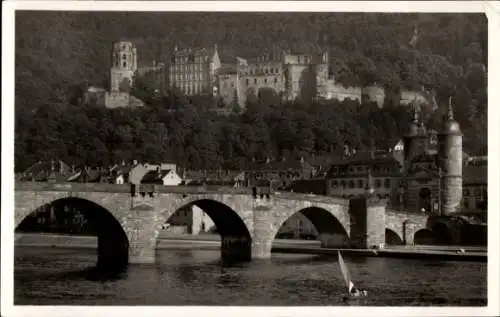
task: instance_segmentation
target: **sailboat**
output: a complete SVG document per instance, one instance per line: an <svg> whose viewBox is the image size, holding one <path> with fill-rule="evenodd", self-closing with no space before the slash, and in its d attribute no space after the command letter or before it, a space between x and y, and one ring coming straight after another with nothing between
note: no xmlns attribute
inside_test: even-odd
<svg viewBox="0 0 500 317"><path fill-rule="evenodd" d="M346 287L347 294L344 298L344 300L347 300L351 298L356 298L363 297L367 296L367 291L365 290L360 290L356 288L352 280L349 272L341 254L339 250L338 252L338 261L344 280Z"/></svg>

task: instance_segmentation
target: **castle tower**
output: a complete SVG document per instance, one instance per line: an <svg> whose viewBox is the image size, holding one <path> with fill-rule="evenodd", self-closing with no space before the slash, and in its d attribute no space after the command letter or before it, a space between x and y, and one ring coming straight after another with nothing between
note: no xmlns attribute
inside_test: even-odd
<svg viewBox="0 0 500 317"><path fill-rule="evenodd" d="M454 213L460 211L458 208L462 199L462 134L458 122L454 119L452 106L450 97L448 108L448 113L443 123L442 129L438 134L438 152L440 163L442 169L441 190L441 214L445 215Z"/></svg>
<svg viewBox="0 0 500 317"><path fill-rule="evenodd" d="M137 51L135 45L131 42L123 41L113 43L112 56L112 67L110 73L110 92L118 92L124 90L127 84L131 87L134 75L137 70Z"/></svg>
<svg viewBox="0 0 500 317"><path fill-rule="evenodd" d="M404 147L404 151L405 171L408 169L409 165L413 158L420 154L425 150L427 146L428 138L426 130L423 125L420 121L418 111L414 105L412 112L413 112L412 121L409 127L408 133L403 137Z"/></svg>

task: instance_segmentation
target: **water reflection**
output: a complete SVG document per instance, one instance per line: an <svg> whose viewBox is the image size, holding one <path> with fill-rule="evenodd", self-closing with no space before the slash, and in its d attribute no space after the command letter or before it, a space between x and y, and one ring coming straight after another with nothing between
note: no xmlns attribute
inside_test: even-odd
<svg viewBox="0 0 500 317"><path fill-rule="evenodd" d="M270 261L255 261L243 263L229 263L220 259L220 251L182 250L163 250L158 253L158 259L155 265L132 265L124 272L113 277L98 275L94 268L95 253L88 250L16 249L15 272L15 304L42 304L59 305L63 304L122 305L344 305L361 305L357 303L341 301L345 289L336 258L327 256L285 255L275 254ZM346 262L358 286L369 290L370 295L362 305L393 305L397 306L414 305L486 305L486 263L450 262L442 263L429 261L374 258L363 259L346 257Z"/></svg>

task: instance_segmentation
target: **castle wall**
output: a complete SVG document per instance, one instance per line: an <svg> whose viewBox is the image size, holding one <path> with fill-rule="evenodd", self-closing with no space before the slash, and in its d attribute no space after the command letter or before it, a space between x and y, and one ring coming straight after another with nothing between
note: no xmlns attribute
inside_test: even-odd
<svg viewBox="0 0 500 317"><path fill-rule="evenodd" d="M375 85L371 85L373 86L367 86L362 88L362 100L365 101L372 102L376 102L379 108L382 108L384 104L385 100L385 89L382 87Z"/></svg>
<svg viewBox="0 0 500 317"><path fill-rule="evenodd" d="M283 66L282 61L263 58L261 58L256 61L253 61L247 65L240 65L238 69L240 76L240 83L242 90L242 94L239 96L246 95L249 93L253 93L257 96L261 88L269 88L274 90L278 95L285 91L285 83L283 73ZM245 101L247 96L244 96Z"/></svg>
<svg viewBox="0 0 500 317"><path fill-rule="evenodd" d="M425 104L423 103L428 103L429 101L423 92L418 91L402 90L400 93L400 104L406 106L413 102L414 102L418 105Z"/></svg>
<svg viewBox="0 0 500 317"><path fill-rule="evenodd" d="M227 107L231 107L235 99L239 101L239 96L241 94L240 82L237 73L232 73L228 74L219 74L219 94L223 99L224 103Z"/></svg>
<svg viewBox="0 0 500 317"><path fill-rule="evenodd" d="M285 93L286 99L290 100L294 100L300 97L306 99L313 98L316 94L316 89L315 85L316 77L310 66L311 65L299 64L289 64L286 65L284 77L285 77Z"/></svg>
<svg viewBox="0 0 500 317"><path fill-rule="evenodd" d="M131 107L140 107L144 106L143 102L136 98L125 92L119 92L113 91L115 92L106 92L104 97L105 103L106 108L110 108Z"/></svg>

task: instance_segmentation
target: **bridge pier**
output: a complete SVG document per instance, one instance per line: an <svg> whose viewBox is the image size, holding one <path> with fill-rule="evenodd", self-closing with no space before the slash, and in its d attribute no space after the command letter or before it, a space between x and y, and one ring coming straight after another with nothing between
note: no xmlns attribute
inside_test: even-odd
<svg viewBox="0 0 500 317"><path fill-rule="evenodd" d="M136 242L130 245L129 262L131 264L150 264L155 263L155 259L156 251L154 247L152 248L148 246L144 246L143 244Z"/></svg>
<svg viewBox="0 0 500 317"><path fill-rule="evenodd" d="M386 211L387 199L378 199L374 197L370 197L368 198L363 198L353 199L350 204L351 223L350 242L350 246L354 248L365 249L385 243Z"/></svg>
<svg viewBox="0 0 500 317"><path fill-rule="evenodd" d="M251 253L252 259L270 259L272 246L276 232L272 222L272 206L269 205L267 199L264 199L259 202L255 201L253 216L253 230L254 232L251 249Z"/></svg>
<svg viewBox="0 0 500 317"><path fill-rule="evenodd" d="M251 241L249 238L245 237L223 236L221 240L221 256L223 260L232 261L251 261Z"/></svg>
<svg viewBox="0 0 500 317"><path fill-rule="evenodd" d="M256 241L254 240L252 244L251 253L252 251L252 259L271 259L272 240L262 240Z"/></svg>

